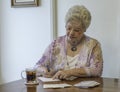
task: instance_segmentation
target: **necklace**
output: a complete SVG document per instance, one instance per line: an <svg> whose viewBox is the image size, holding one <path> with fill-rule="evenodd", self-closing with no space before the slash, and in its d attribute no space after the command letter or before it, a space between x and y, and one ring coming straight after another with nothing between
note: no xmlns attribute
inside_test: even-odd
<svg viewBox="0 0 120 92"><path fill-rule="evenodd" d="M71 61L75 61L74 62L74 64L72 64L76 69L77 66L77 62L79 58L79 55L78 58L76 59L74 59L78 56L75 56L73 60L70 60L70 62L69 61L67 55L67 43L68 45L67 40L67 36L64 40L64 46L65 56L66 66L67 64L66 68L69 69L71 68L71 64L70 64ZM77 51L77 45L73 45L69 48L71 48L71 51Z"/></svg>
<svg viewBox="0 0 120 92"><path fill-rule="evenodd" d="M71 46L71 51L77 51L77 46L78 44L75 40L73 43L69 42Z"/></svg>
<svg viewBox="0 0 120 92"><path fill-rule="evenodd" d="M72 47L71 48L72 51L77 51L77 47L74 46Z"/></svg>

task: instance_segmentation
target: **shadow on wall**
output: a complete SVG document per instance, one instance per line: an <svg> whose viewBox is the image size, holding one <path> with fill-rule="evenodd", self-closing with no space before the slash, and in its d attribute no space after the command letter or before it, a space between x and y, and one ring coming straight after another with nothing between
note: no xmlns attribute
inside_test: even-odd
<svg viewBox="0 0 120 92"><path fill-rule="evenodd" d="M1 24L0 26L0 85L2 83L2 79L1 68L2 67L1 64ZM1 17L0 19L1 21Z"/></svg>
<svg viewBox="0 0 120 92"><path fill-rule="evenodd" d="M2 79L1 70L1 24L0 26L0 85L2 83ZM0 5L0 12L2 12L1 7L1 2ZM1 16L0 18L0 23L1 21Z"/></svg>
<svg viewBox="0 0 120 92"><path fill-rule="evenodd" d="M2 71L1 66L2 68L1 63L1 37L0 39L0 84L2 84ZM0 38L1 36L1 28L0 30Z"/></svg>
<svg viewBox="0 0 120 92"><path fill-rule="evenodd" d="M0 84L2 84L2 62L1 57L2 59L1 54L1 24L0 26ZM1 22L1 17L0 20ZM1 10L0 9L0 11L1 11Z"/></svg>
<svg viewBox="0 0 120 92"><path fill-rule="evenodd" d="M2 84L2 71L1 66L2 68L1 63L1 37L0 39L0 84ZM0 30L0 38L1 36L1 29ZM0 27L1 28L1 25Z"/></svg>
<svg viewBox="0 0 120 92"><path fill-rule="evenodd" d="M1 68L1 60L0 62L0 84L2 84L2 79Z"/></svg>

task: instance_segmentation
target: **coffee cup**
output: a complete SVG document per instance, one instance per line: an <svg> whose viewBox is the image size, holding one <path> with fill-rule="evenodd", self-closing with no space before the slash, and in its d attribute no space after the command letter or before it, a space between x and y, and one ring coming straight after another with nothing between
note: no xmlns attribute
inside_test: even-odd
<svg viewBox="0 0 120 92"><path fill-rule="evenodd" d="M34 68L27 68L21 72L21 76L23 80L24 79L26 83L36 83L37 81L36 73L36 69Z"/></svg>

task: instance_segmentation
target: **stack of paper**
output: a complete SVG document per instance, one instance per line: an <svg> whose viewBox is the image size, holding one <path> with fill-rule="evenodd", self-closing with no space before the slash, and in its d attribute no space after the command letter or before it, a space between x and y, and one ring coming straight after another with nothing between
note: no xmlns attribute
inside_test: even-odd
<svg viewBox="0 0 120 92"><path fill-rule="evenodd" d="M74 85L74 86L82 88L84 88L94 87L101 84L95 81L83 81L81 82Z"/></svg>
<svg viewBox="0 0 120 92"><path fill-rule="evenodd" d="M88 80L90 81L82 81L74 85L70 85L65 83L59 84L51 84L53 83L49 84L51 83L47 84L45 84L44 83L43 88L62 88L74 86L76 87L83 88L95 87L96 86L101 84L99 82ZM42 77L37 78L39 79L43 82L51 82L60 81L62 80L49 78Z"/></svg>
<svg viewBox="0 0 120 92"><path fill-rule="evenodd" d="M58 79L47 78L43 77L38 77L38 79L39 79L43 82L51 82L58 81L62 81Z"/></svg>
<svg viewBox="0 0 120 92"><path fill-rule="evenodd" d="M45 84L44 83L43 88L63 88L73 86L65 83L62 84Z"/></svg>

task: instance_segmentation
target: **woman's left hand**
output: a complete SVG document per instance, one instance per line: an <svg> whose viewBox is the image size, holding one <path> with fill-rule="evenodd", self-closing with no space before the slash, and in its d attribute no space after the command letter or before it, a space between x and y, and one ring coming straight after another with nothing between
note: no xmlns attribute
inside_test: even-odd
<svg viewBox="0 0 120 92"><path fill-rule="evenodd" d="M53 79L65 79L69 77L70 77L70 73L69 70L61 70L57 72L53 77Z"/></svg>

